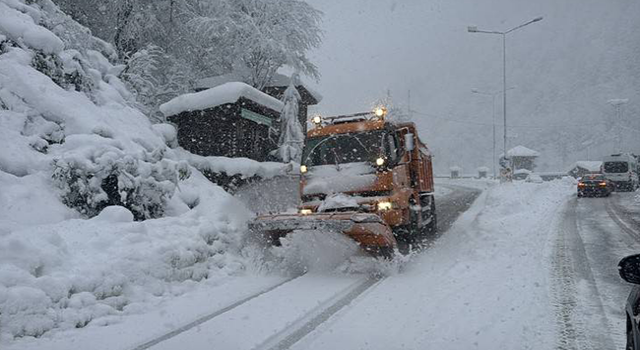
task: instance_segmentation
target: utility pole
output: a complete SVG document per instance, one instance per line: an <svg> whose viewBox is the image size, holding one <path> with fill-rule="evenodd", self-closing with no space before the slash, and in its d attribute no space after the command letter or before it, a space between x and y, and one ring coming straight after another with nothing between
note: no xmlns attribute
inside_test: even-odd
<svg viewBox="0 0 640 350"><path fill-rule="evenodd" d="M409 88L408 93L408 100L407 105L409 120L412 120L411 100L411 91Z"/></svg>

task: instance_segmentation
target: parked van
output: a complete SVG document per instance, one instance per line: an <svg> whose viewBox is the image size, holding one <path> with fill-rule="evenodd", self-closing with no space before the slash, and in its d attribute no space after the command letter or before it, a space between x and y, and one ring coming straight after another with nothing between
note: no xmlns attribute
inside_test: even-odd
<svg viewBox="0 0 640 350"><path fill-rule="evenodd" d="M614 183L616 187L616 191L626 190L629 191L634 191L638 186L639 179L638 178L638 165L636 157L633 154L621 153L605 157L603 161L603 173L607 179Z"/></svg>

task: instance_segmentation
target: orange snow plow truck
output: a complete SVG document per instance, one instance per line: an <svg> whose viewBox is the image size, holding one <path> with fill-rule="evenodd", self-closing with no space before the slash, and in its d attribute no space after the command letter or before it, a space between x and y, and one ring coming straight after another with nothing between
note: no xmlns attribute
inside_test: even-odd
<svg viewBox="0 0 640 350"><path fill-rule="evenodd" d="M376 256L391 257L398 248L398 243L419 244L435 234L437 230L432 165L432 157L428 149L419 139L414 123L395 123L384 119L387 111L383 108L378 108L372 112L343 116L323 118L317 116L313 118L314 128L309 131L306 138L300 168L300 203L297 214L262 215L250 222L249 227L252 232L262 234L271 244L280 245L280 238L295 231L300 232L311 230L323 232L341 232L355 240L365 250Z"/></svg>

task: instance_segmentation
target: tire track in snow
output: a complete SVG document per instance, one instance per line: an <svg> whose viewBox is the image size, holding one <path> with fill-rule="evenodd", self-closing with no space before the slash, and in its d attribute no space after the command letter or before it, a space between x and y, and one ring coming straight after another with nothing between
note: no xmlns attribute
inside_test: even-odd
<svg viewBox="0 0 640 350"><path fill-rule="evenodd" d="M624 213L624 211L621 207L614 203L613 204L613 200L610 196L606 201L605 207L608 214L611 218L621 230L627 234L636 241L640 243L640 233L632 228L635 227L636 229L640 228L640 224L635 219L630 218L628 214L624 215L618 215L618 213Z"/></svg>
<svg viewBox="0 0 640 350"><path fill-rule="evenodd" d="M242 299L221 309L199 318L194 321L189 323L170 332L139 345L132 350L145 350L187 331L236 308L260 296L270 292L275 289L302 276L303 274L292 277L249 296Z"/></svg>
<svg viewBox="0 0 640 350"><path fill-rule="evenodd" d="M565 205L555 244L552 263L554 284L553 289L558 327L558 341L557 348L562 350L585 349L615 349L615 343L611 337L610 326L587 255L582 239L577 229L576 198ZM589 327L584 323L594 320L598 321L599 327ZM600 332L593 332L596 328ZM592 316L586 319L586 315ZM580 301L578 295L582 296Z"/></svg>
<svg viewBox="0 0 640 350"><path fill-rule="evenodd" d="M292 330L286 329L268 339L261 345L253 349L256 350L283 350L291 348L295 344L316 329L330 318L352 302L365 292L385 279L386 277L381 278L371 277L352 288L345 294L336 301L327 306L319 307L320 310L307 314L300 322L304 322L298 327Z"/></svg>
<svg viewBox="0 0 640 350"><path fill-rule="evenodd" d="M572 276L573 271L571 258L567 248L564 227L560 227L554 246L553 258L552 262L553 270L553 296L555 301L556 319L558 326L558 333L557 348L561 350L576 350L578 349L576 340L578 336L578 331L573 322L575 310L577 305L575 298L576 289ZM565 226L563 221L562 226Z"/></svg>

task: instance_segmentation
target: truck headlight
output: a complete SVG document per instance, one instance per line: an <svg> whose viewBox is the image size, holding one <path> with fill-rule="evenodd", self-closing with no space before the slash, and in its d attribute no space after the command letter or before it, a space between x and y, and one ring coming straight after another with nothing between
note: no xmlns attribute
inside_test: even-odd
<svg viewBox="0 0 640 350"><path fill-rule="evenodd" d="M379 202L377 205L378 210L382 211L387 210L388 210L392 209L393 205L392 202L384 201L386 202Z"/></svg>
<svg viewBox="0 0 640 350"><path fill-rule="evenodd" d="M312 210L310 209L300 209L299 213L303 215L307 215L312 214Z"/></svg>
<svg viewBox="0 0 640 350"><path fill-rule="evenodd" d="M376 159L376 165L379 166L383 166L385 163L385 159L381 157Z"/></svg>
<svg viewBox="0 0 640 350"><path fill-rule="evenodd" d="M308 170L307 166L305 165L301 165L300 168L300 172L303 174L307 172Z"/></svg>

